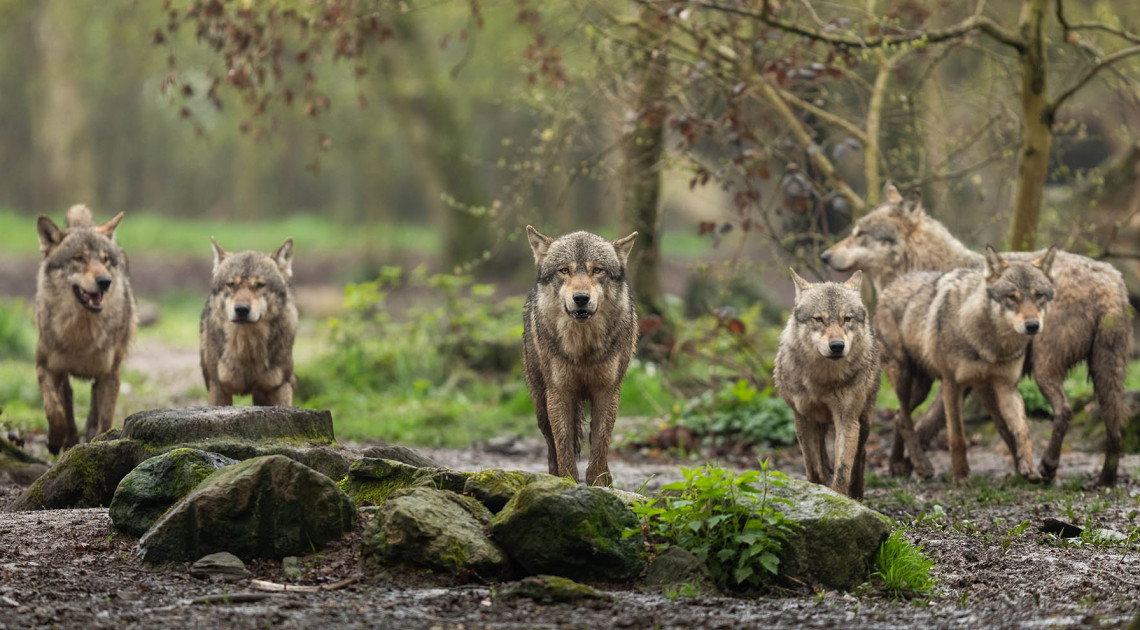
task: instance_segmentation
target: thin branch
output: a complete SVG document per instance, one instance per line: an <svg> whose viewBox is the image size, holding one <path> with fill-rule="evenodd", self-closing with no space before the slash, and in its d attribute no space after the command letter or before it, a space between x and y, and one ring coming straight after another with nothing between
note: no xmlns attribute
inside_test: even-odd
<svg viewBox="0 0 1140 630"><path fill-rule="evenodd" d="M1067 30L1071 31L1086 30L1096 30L1110 33L1135 44L1140 44L1140 34L1134 33L1120 29L1098 22L1086 22L1069 25Z"/></svg>
<svg viewBox="0 0 1140 630"><path fill-rule="evenodd" d="M822 120L842 129L866 147L868 136L864 130L842 117L838 116L807 101L789 91L779 87L775 87L780 96L791 104L812 114Z"/></svg>
<svg viewBox="0 0 1140 630"><path fill-rule="evenodd" d="M1099 71L1107 67L1120 60L1133 55L1140 54L1140 45L1119 50L1112 54L1104 58L1087 70L1082 77L1075 81L1072 85L1057 96L1049 106L1049 111L1054 112L1069 98L1092 80Z"/></svg>

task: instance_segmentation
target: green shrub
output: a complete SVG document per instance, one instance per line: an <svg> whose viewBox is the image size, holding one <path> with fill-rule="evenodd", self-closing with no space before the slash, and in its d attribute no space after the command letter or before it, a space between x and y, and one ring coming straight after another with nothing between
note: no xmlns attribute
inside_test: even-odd
<svg viewBox="0 0 1140 630"><path fill-rule="evenodd" d="M905 530L900 529L891 534L881 545L876 558L878 570L872 575L881 579L889 593L895 598L927 597L931 594L935 586L935 580L929 575L934 563L922 552L922 546L911 543L905 536Z"/></svg>
<svg viewBox="0 0 1140 630"><path fill-rule="evenodd" d="M779 510L780 504L790 504L789 500L768 496L768 485L784 485L787 477L776 471L769 471L766 460L758 470L738 473L709 465L697 468L682 468L685 480L664 486L665 495L651 502L633 508L642 521L644 529L658 552L674 544L686 549L704 562L717 582L727 587L757 586L777 575L781 546L794 525Z"/></svg>
<svg viewBox="0 0 1140 630"><path fill-rule="evenodd" d="M23 300L0 301L0 359L31 360L35 343L35 334L32 322L28 315L28 308Z"/></svg>
<svg viewBox="0 0 1140 630"><path fill-rule="evenodd" d="M676 423L694 430L699 435L712 447L727 442L749 442L762 447L784 446L795 444L794 414L782 399L778 398L770 387L762 391L758 390L746 380L742 379L715 390L707 391L689 400L676 419Z"/></svg>

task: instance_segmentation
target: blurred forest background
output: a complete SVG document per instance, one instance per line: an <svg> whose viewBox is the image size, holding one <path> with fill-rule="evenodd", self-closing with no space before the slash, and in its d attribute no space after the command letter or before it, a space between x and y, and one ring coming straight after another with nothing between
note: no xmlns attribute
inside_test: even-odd
<svg viewBox="0 0 1140 630"><path fill-rule="evenodd" d="M33 219L83 202L101 219L126 211L120 233L148 319L128 365L118 418L138 409L203 402L197 367L197 317L209 279L211 234L230 250L275 248L287 235L295 237L298 296L305 322L297 347L301 404L332 407L342 437L457 445L506 433L532 434L533 414L520 373L521 301L534 275L523 229L529 222L548 234L587 228L612 238L639 230L631 269L645 336L623 392L623 416L642 418L630 440L704 443L718 448L747 449L793 443L790 414L769 388L777 332L790 302L789 264L822 278L818 252L848 232L853 219L878 203L885 182L922 191L927 210L973 248L990 242L1014 249L1056 244L1116 264L1139 296L1140 222L1140 5L1130 0L838 0L497 0L110 0L0 0L0 394L1 422L35 432L44 426L31 355L35 337L29 306L39 254ZM1039 416L1049 410L1028 381L1022 393ZM1070 396L1088 394L1083 374L1072 374ZM1140 370L1134 364L1128 387L1140 389Z"/></svg>

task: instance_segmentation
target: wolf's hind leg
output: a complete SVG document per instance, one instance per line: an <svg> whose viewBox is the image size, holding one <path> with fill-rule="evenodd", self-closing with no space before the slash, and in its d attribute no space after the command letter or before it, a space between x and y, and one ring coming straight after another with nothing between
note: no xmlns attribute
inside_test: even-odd
<svg viewBox="0 0 1140 630"><path fill-rule="evenodd" d="M591 401L590 446L591 451L586 473L586 483L590 485L605 486L611 485L613 481L608 464L608 453L609 445L619 408L620 393L616 388L612 391L608 391L593 397Z"/></svg>
<svg viewBox="0 0 1140 630"><path fill-rule="evenodd" d="M77 429L73 419L73 414L71 390L67 375L50 371L43 367L37 365L37 374L43 400L45 415L49 424L48 439L48 449L54 455L78 443ZM68 409L72 409L69 414Z"/></svg>
<svg viewBox="0 0 1140 630"><path fill-rule="evenodd" d="M970 479L967 451L968 445L965 434L962 416L962 391L958 385L943 379L941 387L941 393L944 403L946 413L949 448L951 456L952 474L955 483L968 484Z"/></svg>

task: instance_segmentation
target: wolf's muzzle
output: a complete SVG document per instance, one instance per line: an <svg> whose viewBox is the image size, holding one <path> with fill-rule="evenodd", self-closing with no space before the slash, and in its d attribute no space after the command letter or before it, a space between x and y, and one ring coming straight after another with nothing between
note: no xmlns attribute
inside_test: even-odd
<svg viewBox="0 0 1140 630"><path fill-rule="evenodd" d="M105 293L109 290L112 284L112 278L108 276L98 276L96 279L96 283L98 287L100 292Z"/></svg>
<svg viewBox="0 0 1140 630"><path fill-rule="evenodd" d="M1026 334L1033 335L1037 334L1040 331L1041 327L1039 320L1026 320L1024 324Z"/></svg>
<svg viewBox="0 0 1140 630"><path fill-rule="evenodd" d="M94 292L89 292L81 288L77 285L73 285L73 291L77 299L84 308L92 312L100 312L102 309L102 301L105 289L102 288L103 284L99 283L100 291ZM108 280L108 288L109 286L109 278Z"/></svg>
<svg viewBox="0 0 1140 630"><path fill-rule="evenodd" d="M827 358L835 360L843 357L846 345L844 341L840 340L829 340L828 347L831 353Z"/></svg>
<svg viewBox="0 0 1140 630"><path fill-rule="evenodd" d="M239 303L234 305L233 309L235 317L233 321L238 322L248 322L251 311L251 305L244 303Z"/></svg>
<svg viewBox="0 0 1140 630"><path fill-rule="evenodd" d="M592 314L588 308L591 298L590 294L585 292L578 292L573 294L572 299L576 308L572 309L567 308L567 313L573 318L577 320L583 321L589 318Z"/></svg>

